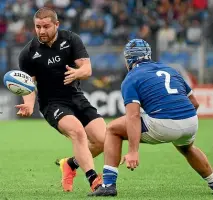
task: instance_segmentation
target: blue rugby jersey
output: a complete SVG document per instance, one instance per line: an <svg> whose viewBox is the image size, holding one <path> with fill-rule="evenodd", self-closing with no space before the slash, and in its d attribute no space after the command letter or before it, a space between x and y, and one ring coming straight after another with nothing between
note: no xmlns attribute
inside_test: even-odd
<svg viewBox="0 0 213 200"><path fill-rule="evenodd" d="M191 117L196 115L196 110L191 102L188 97L191 94L192 90L184 80L180 74L174 69L164 64L150 61L148 62L143 62L136 65L127 75L121 85L121 90L125 106L129 103L135 102L139 103L144 110L150 117L162 119L183 119Z"/></svg>

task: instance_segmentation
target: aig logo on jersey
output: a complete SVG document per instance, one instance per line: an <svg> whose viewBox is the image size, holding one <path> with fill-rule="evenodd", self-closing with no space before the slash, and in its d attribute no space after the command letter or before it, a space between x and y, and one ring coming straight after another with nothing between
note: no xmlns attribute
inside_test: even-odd
<svg viewBox="0 0 213 200"><path fill-rule="evenodd" d="M49 58L48 61L48 65L60 62L61 59L60 56L54 56L56 57Z"/></svg>

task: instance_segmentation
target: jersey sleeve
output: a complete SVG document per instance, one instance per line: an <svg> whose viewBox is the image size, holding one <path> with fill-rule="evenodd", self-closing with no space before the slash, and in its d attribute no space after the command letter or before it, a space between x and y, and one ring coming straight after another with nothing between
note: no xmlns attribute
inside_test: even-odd
<svg viewBox="0 0 213 200"><path fill-rule="evenodd" d="M193 94L193 92L191 88L184 79L180 73L176 70L176 71L178 74L180 78L179 80L183 83L185 87L186 93L188 97L192 94Z"/></svg>
<svg viewBox="0 0 213 200"><path fill-rule="evenodd" d="M72 33L71 48L71 53L74 60L82 58L89 58L88 52L87 51L79 35L78 35L74 33Z"/></svg>
<svg viewBox="0 0 213 200"><path fill-rule="evenodd" d="M33 64L29 56L28 49L26 48L24 48L21 52L19 56L19 68L22 72L23 71L31 76L35 76L35 72L33 66Z"/></svg>
<svg viewBox="0 0 213 200"><path fill-rule="evenodd" d="M188 98L192 93L193 95L193 92L191 88L186 82L184 79L184 83L186 90L186 91Z"/></svg>
<svg viewBox="0 0 213 200"><path fill-rule="evenodd" d="M130 103L135 103L133 102L140 104L140 100L137 92L133 82L131 81L127 81L125 80L122 84L121 89L123 100L124 100L124 104L125 106Z"/></svg>

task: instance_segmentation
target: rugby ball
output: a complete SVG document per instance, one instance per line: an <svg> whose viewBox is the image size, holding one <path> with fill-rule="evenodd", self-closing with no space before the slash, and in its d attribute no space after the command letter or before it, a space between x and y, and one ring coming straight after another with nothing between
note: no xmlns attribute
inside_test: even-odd
<svg viewBox="0 0 213 200"><path fill-rule="evenodd" d="M13 93L19 96L23 96L27 95L31 93L35 90L36 87L31 77L31 76L24 72L19 70L14 70L7 72L4 76L3 82L4 80L4 85Z"/></svg>

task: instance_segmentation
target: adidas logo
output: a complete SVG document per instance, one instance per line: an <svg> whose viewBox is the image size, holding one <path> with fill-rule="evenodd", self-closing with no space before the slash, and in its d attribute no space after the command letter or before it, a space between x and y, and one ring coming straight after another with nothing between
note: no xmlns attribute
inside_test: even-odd
<svg viewBox="0 0 213 200"><path fill-rule="evenodd" d="M63 41L60 45L60 50L64 49L69 47L71 45L64 46L66 43L66 41Z"/></svg>
<svg viewBox="0 0 213 200"><path fill-rule="evenodd" d="M35 59L41 57L41 56L37 51L32 58L33 59Z"/></svg>

